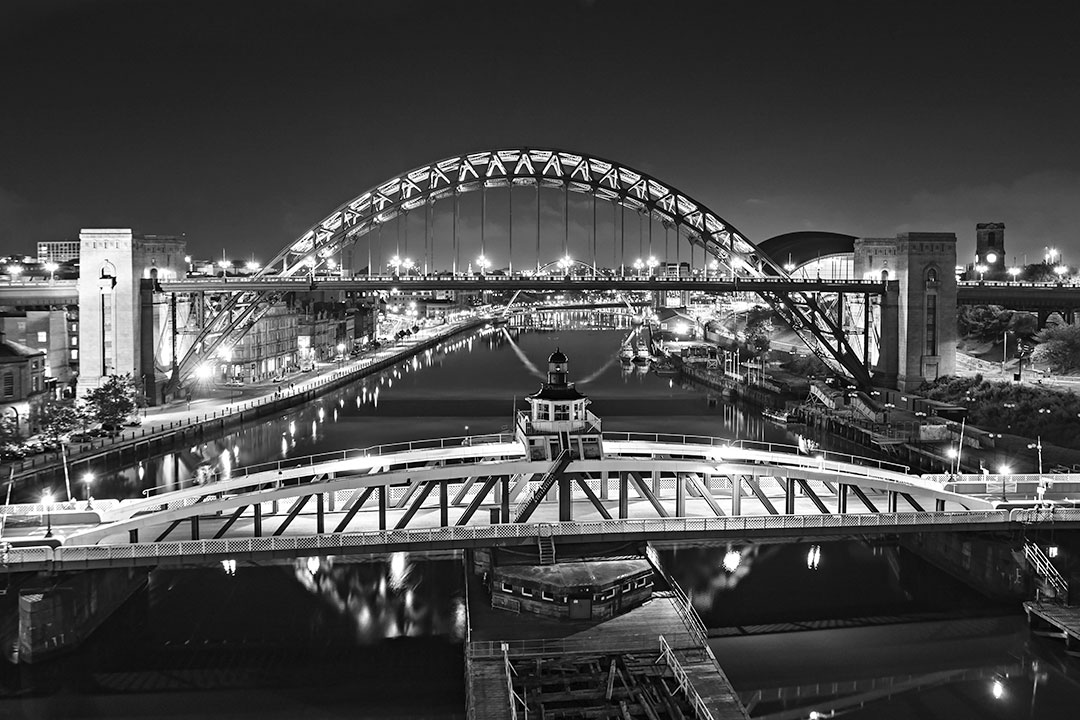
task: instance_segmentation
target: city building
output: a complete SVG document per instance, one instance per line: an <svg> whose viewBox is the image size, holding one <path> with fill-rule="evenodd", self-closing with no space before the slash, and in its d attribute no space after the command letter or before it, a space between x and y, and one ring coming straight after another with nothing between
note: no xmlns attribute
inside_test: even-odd
<svg viewBox="0 0 1080 720"><path fill-rule="evenodd" d="M0 413L14 422L16 434L25 436L37 431L36 424L37 411L45 397L47 388L44 375L45 365L45 353L7 339L4 333L0 330Z"/></svg>
<svg viewBox="0 0 1080 720"><path fill-rule="evenodd" d="M37 258L40 263L50 262L59 264L80 259L80 249L81 241L77 240L65 240L63 241L46 241L37 243Z"/></svg>

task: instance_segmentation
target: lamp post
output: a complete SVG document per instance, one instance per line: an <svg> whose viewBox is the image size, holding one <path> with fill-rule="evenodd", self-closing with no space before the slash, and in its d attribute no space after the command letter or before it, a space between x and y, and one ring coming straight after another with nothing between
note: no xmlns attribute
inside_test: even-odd
<svg viewBox="0 0 1080 720"><path fill-rule="evenodd" d="M45 509L47 520L47 529L45 537L50 539L53 535L51 525L51 505L53 501L53 495L47 491L42 496L41 501Z"/></svg>
<svg viewBox="0 0 1080 720"><path fill-rule="evenodd" d="M1006 476L1012 473L1011 467L1006 464L1001 464L998 469L1001 479L1001 483L1002 501L1007 501L1006 490Z"/></svg>
<svg viewBox="0 0 1080 720"><path fill-rule="evenodd" d="M1027 449L1037 449L1038 465L1038 472L1041 476L1043 472L1042 450L1041 439L1041 435L1038 435L1036 443L1028 444Z"/></svg>
<svg viewBox="0 0 1080 720"><path fill-rule="evenodd" d="M343 362L344 358L344 352L346 348L345 343L338 343L336 347L338 358L339 368Z"/></svg>
<svg viewBox="0 0 1080 720"><path fill-rule="evenodd" d="M641 258L637 258L632 265L637 272L637 276L640 277L645 266L645 262Z"/></svg>
<svg viewBox="0 0 1080 720"><path fill-rule="evenodd" d="M88 510L92 509L90 490L90 488L94 480L94 476L92 472L86 472L82 479L85 486L85 493Z"/></svg>
<svg viewBox="0 0 1080 720"><path fill-rule="evenodd" d="M51 261L43 263L43 269L50 273L50 282L55 282L55 273L58 268L59 270L59 264Z"/></svg>
<svg viewBox="0 0 1080 720"><path fill-rule="evenodd" d="M984 279L984 274L988 271L988 266L983 264L975 265L975 269L979 274L979 280L981 283Z"/></svg>

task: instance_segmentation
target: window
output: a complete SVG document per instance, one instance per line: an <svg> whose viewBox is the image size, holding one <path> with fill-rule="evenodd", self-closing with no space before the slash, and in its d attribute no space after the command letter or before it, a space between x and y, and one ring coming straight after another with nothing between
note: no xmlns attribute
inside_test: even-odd
<svg viewBox="0 0 1080 720"><path fill-rule="evenodd" d="M636 587L644 587L648 582L648 578L646 577L641 577L643 578L639 578L636 582Z"/></svg>
<svg viewBox="0 0 1080 720"><path fill-rule="evenodd" d="M75 336L71 336L71 346L74 347L78 345L78 337L76 334Z"/></svg>
<svg viewBox="0 0 1080 720"><path fill-rule="evenodd" d="M926 283L934 283L938 282L938 277L936 268L928 268L926 275Z"/></svg>
<svg viewBox="0 0 1080 720"><path fill-rule="evenodd" d="M555 598L552 593L545 591L541 591L541 599L545 601L549 601L553 602Z"/></svg>
<svg viewBox="0 0 1080 720"><path fill-rule="evenodd" d="M926 297L926 354L932 356L937 356L937 351L936 304L936 294L931 294Z"/></svg>
<svg viewBox="0 0 1080 720"><path fill-rule="evenodd" d="M628 582L623 585L622 592L626 593L631 591L633 587L633 583L632 582Z"/></svg>
<svg viewBox="0 0 1080 720"><path fill-rule="evenodd" d="M14 393L14 376L10 373L5 373L3 377L3 397L13 397Z"/></svg>
<svg viewBox="0 0 1080 720"><path fill-rule="evenodd" d="M537 420L550 420L549 406L547 403L539 403L537 407Z"/></svg>
<svg viewBox="0 0 1080 720"><path fill-rule="evenodd" d="M564 421L570 419L569 412L569 407L565 405L556 405L554 408L554 420L557 421L563 420Z"/></svg>
<svg viewBox="0 0 1080 720"><path fill-rule="evenodd" d="M79 358L79 353L78 349L71 349L70 353L72 361L73 360L78 360Z"/></svg>
<svg viewBox="0 0 1080 720"><path fill-rule="evenodd" d="M513 586L509 583L502 582L501 587L502 591L506 593L513 593Z"/></svg>
<svg viewBox="0 0 1080 720"><path fill-rule="evenodd" d="M47 342L47 331L39 331L37 334L37 339L39 343L43 343Z"/></svg>
<svg viewBox="0 0 1080 720"><path fill-rule="evenodd" d="M531 588L526 587L522 587L522 596L527 597L531 597L533 596L533 592Z"/></svg>

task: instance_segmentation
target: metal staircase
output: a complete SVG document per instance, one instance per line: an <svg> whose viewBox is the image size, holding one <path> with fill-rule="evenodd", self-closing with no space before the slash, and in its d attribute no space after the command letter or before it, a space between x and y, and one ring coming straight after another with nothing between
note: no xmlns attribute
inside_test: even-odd
<svg viewBox="0 0 1080 720"><path fill-rule="evenodd" d="M541 565L554 565L556 561L555 554L555 545L550 524L545 523L538 526L538 534L537 541L539 553L539 561Z"/></svg>
<svg viewBox="0 0 1080 720"><path fill-rule="evenodd" d="M515 509L513 522L518 523L523 522L529 518L554 484L562 475L571 461L570 451L563 449L558 455L535 489L521 500Z"/></svg>
<svg viewBox="0 0 1080 720"><path fill-rule="evenodd" d="M1057 598L1063 599L1068 596L1068 583L1057 569L1043 550L1035 542L1027 541L1024 546L1024 552L1025 558L1036 574L1054 593Z"/></svg>

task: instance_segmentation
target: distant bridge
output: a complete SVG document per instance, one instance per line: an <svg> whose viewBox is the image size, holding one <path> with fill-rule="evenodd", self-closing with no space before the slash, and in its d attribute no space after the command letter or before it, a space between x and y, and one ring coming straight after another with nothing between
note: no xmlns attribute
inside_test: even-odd
<svg viewBox="0 0 1080 720"><path fill-rule="evenodd" d="M5 512L39 524L7 540L19 546L8 551L8 567L61 569L191 562L202 560L380 552L535 543L541 533L568 540L733 539L949 530L1002 530L1023 522L1054 522L1056 527L1080 522L1080 511L1062 509L1049 516L995 508L995 500L949 491L938 481L908 474L898 465L829 452L801 455L795 447L693 436L604 433L604 458L549 461L529 460L521 443L506 435L453 438L391 445L255 465L209 484L149 495L146 499L70 504L47 509L39 505L10 506ZM44 539L41 524L48 518L55 537Z"/></svg>

